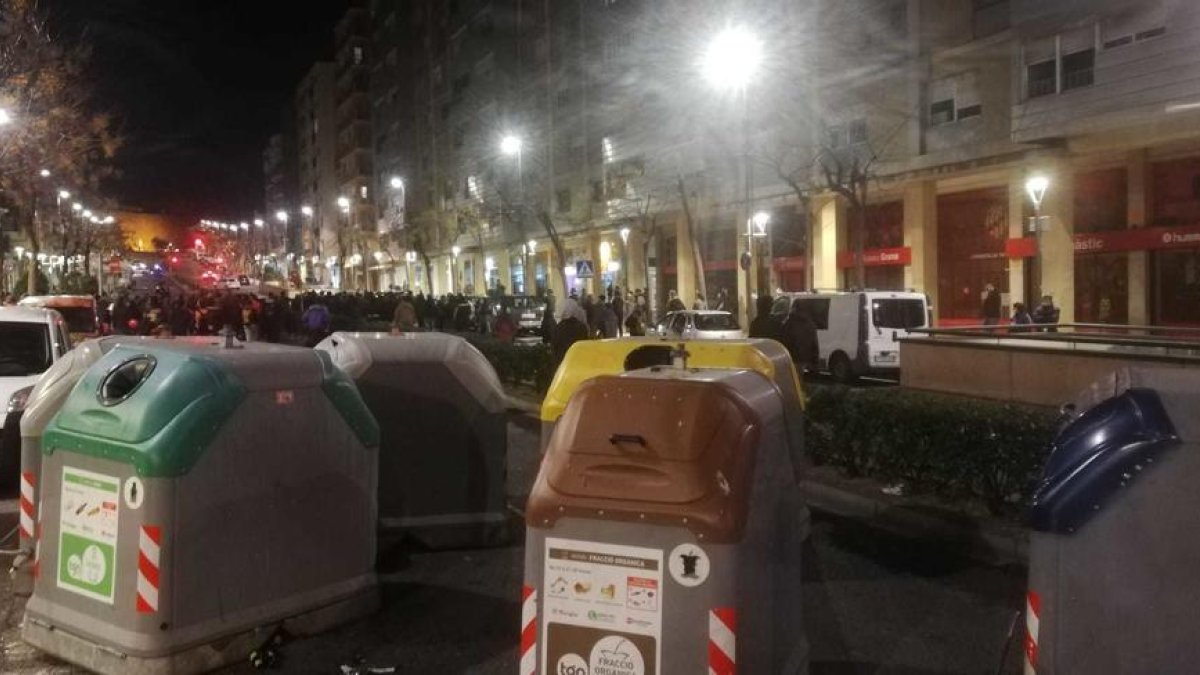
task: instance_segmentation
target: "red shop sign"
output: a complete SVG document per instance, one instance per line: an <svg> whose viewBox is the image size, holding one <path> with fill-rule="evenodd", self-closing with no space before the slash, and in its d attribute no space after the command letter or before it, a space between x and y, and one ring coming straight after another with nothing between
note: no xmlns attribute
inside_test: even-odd
<svg viewBox="0 0 1200 675"><path fill-rule="evenodd" d="M1074 251L1076 255L1183 248L1200 248L1200 225L1144 228L1087 233L1078 233L1073 236ZM1006 255L1010 258L1026 258L1035 256L1037 249L1036 240L1033 236L1017 239L1011 239L1006 242Z"/></svg>
<svg viewBox="0 0 1200 675"><path fill-rule="evenodd" d="M911 264L911 247L897 247L895 248L880 248L864 250L864 266L903 266ZM843 251L838 253L838 268L847 268L855 266L855 255L853 251Z"/></svg>

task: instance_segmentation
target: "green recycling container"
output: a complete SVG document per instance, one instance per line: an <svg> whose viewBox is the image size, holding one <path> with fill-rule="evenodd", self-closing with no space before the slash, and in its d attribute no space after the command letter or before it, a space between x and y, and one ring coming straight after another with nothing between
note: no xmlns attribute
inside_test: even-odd
<svg viewBox="0 0 1200 675"><path fill-rule="evenodd" d="M27 605L22 638L41 650L100 673L197 673L245 658L280 628L292 635L309 634L370 613L379 605L374 565L379 430L352 382L323 355L311 350L255 343L232 349L201 337L118 345L88 369L44 431L40 524L34 591Z"/></svg>

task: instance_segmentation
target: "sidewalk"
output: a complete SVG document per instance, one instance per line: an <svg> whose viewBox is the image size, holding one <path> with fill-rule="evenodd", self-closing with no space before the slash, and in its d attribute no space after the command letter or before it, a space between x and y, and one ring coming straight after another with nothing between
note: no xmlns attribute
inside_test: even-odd
<svg viewBox="0 0 1200 675"><path fill-rule="evenodd" d="M939 503L935 499L918 495L891 496L882 492L883 485L868 478L850 479L840 475L834 468L822 466L809 466L804 469L801 487L806 501L812 509L857 521L874 528L924 543L952 554L964 556L987 564L1012 564L1024 566L1028 564L1028 530L1019 524ZM531 389L506 387L509 410L538 419L541 403Z"/></svg>

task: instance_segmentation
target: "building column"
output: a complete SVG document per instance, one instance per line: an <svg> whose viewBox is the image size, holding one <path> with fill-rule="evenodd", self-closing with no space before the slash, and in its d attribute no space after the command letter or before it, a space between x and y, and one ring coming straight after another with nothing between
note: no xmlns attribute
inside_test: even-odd
<svg viewBox="0 0 1200 675"><path fill-rule="evenodd" d="M1075 259L1074 249L1073 176L1069 166L1064 162L1058 161L1047 172L1050 186L1043 201L1041 212L1045 229L1041 233L1041 295L1050 295L1059 309L1061 323L1073 323L1075 319L1075 287L1074 283Z"/></svg>
<svg viewBox="0 0 1200 675"><path fill-rule="evenodd" d="M601 263L600 249L601 237L599 231L593 230L587 234L586 243L587 258L591 261L593 276L584 283L584 293L592 295L598 301L604 291L602 280L603 269Z"/></svg>
<svg viewBox="0 0 1200 675"><path fill-rule="evenodd" d="M1131 325L1150 325L1150 316L1148 302L1150 282L1149 278L1148 251L1132 251L1128 253L1127 268L1128 315L1127 323ZM1127 167L1127 226L1131 228L1145 227L1148 219L1148 168L1145 149L1130 152Z"/></svg>
<svg viewBox="0 0 1200 675"><path fill-rule="evenodd" d="M511 264L511 251L506 247L494 251L490 254L494 259L498 274L499 282L505 289L505 294L510 295L514 294L515 290L512 283Z"/></svg>
<svg viewBox="0 0 1200 675"><path fill-rule="evenodd" d="M633 231L630 235L628 244L624 246L624 254L622 258L623 272L622 276L624 280L625 290L645 289L647 285L646 272L646 259L644 246L645 238L641 232Z"/></svg>
<svg viewBox="0 0 1200 675"><path fill-rule="evenodd" d="M903 227L904 245L911 249L911 261L904 271L904 286L926 294L936 322L939 311L938 303L937 208L936 181L926 180L905 185L903 196L904 223Z"/></svg>
<svg viewBox="0 0 1200 675"><path fill-rule="evenodd" d="M842 287L840 270L837 265L838 253L846 238L846 211L844 200L836 196L823 196L814 201L814 211L816 219L813 228L813 268L814 289L838 289Z"/></svg>
<svg viewBox="0 0 1200 675"><path fill-rule="evenodd" d="M524 281L527 295L534 296L537 294L536 272L537 266L543 254L542 245L539 244L533 253L526 255ZM550 269L547 265L547 270L549 273ZM549 246L548 242L545 246Z"/></svg>
<svg viewBox="0 0 1200 675"><path fill-rule="evenodd" d="M1015 168L1010 173L1008 184L1008 236L1011 240L1032 236L1028 231L1028 221L1025 215L1029 199L1024 184L1028 176L1025 168ZM1032 313L1040 299L1030 296L1034 289L1026 288L1026 270L1035 260L1024 258L1009 258L1008 263L1009 277L1008 296L1009 316L1011 316L1011 306L1017 302L1025 302L1027 311Z"/></svg>
<svg viewBox="0 0 1200 675"><path fill-rule="evenodd" d="M553 243L548 241L545 253L547 263L548 287L554 295L556 300L556 312L561 310L561 303L569 296L564 281L565 277L564 273L565 261L561 259L554 248Z"/></svg>
<svg viewBox="0 0 1200 675"><path fill-rule="evenodd" d="M696 275L695 263L693 255L691 236L684 216L681 214L677 217L676 224L676 289L678 296L686 307L690 307L696 293L695 279ZM744 290L740 290L740 297L744 297ZM664 296L663 303L665 309L666 296Z"/></svg>

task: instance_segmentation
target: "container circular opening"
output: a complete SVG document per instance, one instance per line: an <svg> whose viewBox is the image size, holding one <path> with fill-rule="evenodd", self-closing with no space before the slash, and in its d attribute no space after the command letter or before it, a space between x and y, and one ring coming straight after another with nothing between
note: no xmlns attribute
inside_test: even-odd
<svg viewBox="0 0 1200 675"><path fill-rule="evenodd" d="M133 395L145 380L149 378L155 368L157 361L152 355L139 355L125 361L111 369L102 380L97 391L97 397L100 403L105 406L113 406L119 404Z"/></svg>

